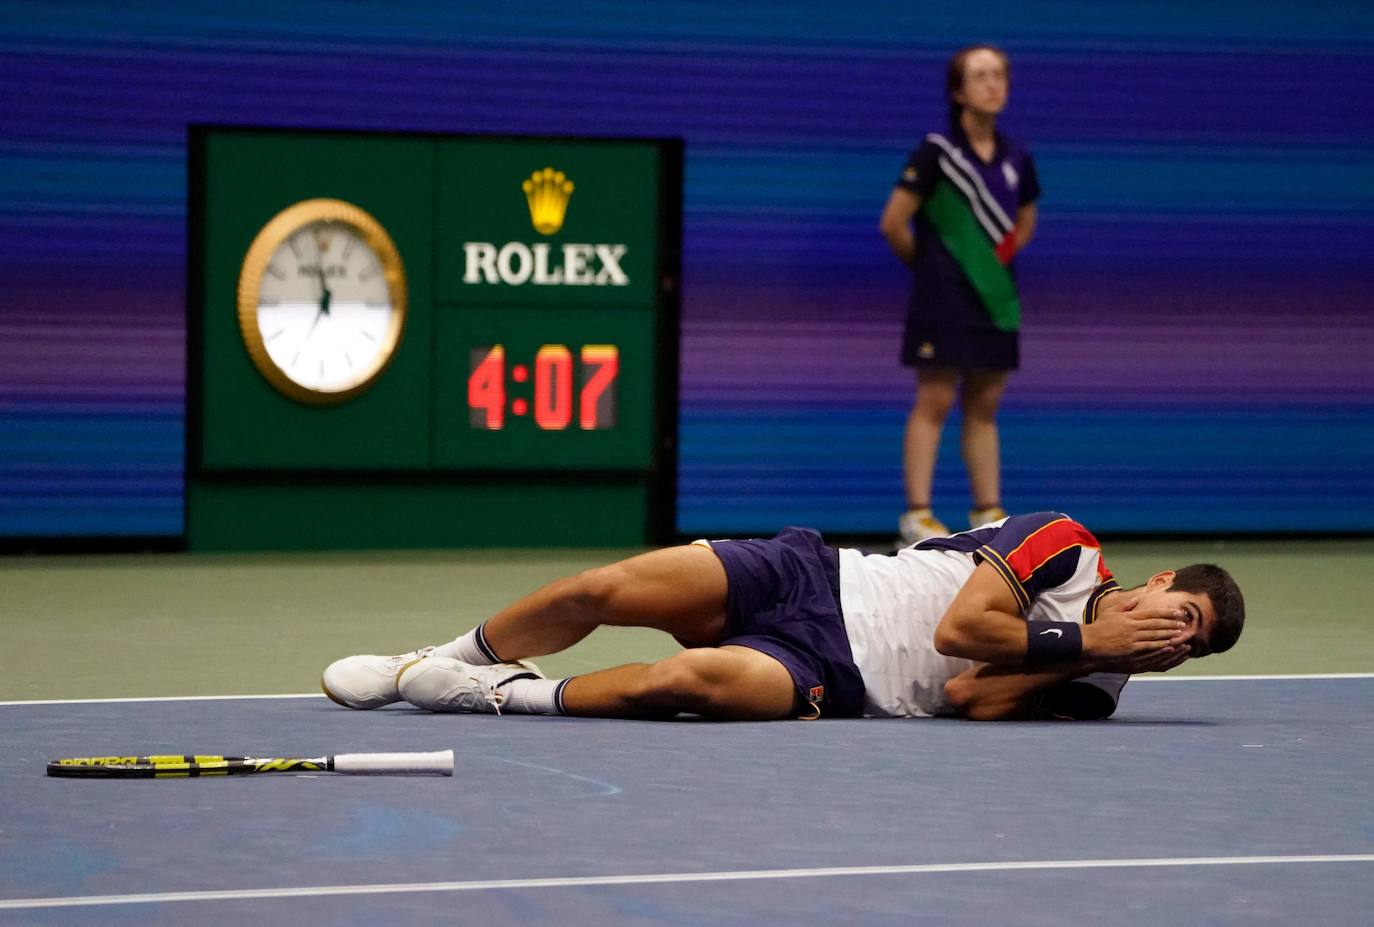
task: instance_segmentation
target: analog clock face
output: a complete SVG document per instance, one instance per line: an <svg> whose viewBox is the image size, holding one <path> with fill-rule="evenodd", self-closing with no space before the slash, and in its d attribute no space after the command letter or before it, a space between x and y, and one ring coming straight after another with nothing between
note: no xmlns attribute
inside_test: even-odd
<svg viewBox="0 0 1374 927"><path fill-rule="evenodd" d="M250 249L239 287L239 325L253 362L273 386L292 398L313 403L340 402L362 391L379 377L396 349L405 316L405 288L399 256L389 237L377 222L361 210L340 201L312 200L290 207L267 224Z"/></svg>

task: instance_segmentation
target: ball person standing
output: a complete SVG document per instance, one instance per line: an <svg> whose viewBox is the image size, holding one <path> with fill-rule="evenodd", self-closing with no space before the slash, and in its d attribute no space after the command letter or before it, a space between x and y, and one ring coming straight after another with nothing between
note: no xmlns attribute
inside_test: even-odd
<svg viewBox="0 0 1374 927"><path fill-rule="evenodd" d="M879 228L897 257L913 270L913 283L903 337L902 363L917 370L916 398L905 431L903 461L908 510L898 522L903 545L950 533L931 511L931 485L943 425L957 398L962 412L961 448L972 495L971 527L1002 518L999 441L996 416L1009 374L1019 366L1020 307L1012 269L1012 258L1029 242L1035 227L1039 187L1031 155L1022 145L996 131L996 122L1008 100L1009 64L1006 53L992 46L976 45L958 51L948 63L946 87L951 117L946 132L929 134L910 156L883 210Z"/></svg>

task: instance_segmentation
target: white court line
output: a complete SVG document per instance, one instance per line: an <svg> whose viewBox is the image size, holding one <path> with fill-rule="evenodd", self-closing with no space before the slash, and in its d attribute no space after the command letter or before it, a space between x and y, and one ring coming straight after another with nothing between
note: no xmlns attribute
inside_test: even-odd
<svg viewBox="0 0 1374 927"><path fill-rule="evenodd" d="M1131 682L1183 682L1206 681L1267 681L1329 679L1355 679L1374 678L1374 673L1321 673L1317 674L1280 674L1258 675L1182 675L1170 677L1164 674L1148 674L1132 677Z"/></svg>
<svg viewBox="0 0 1374 927"><path fill-rule="evenodd" d="M186 696L29 700L0 701L0 707L19 706L158 702L231 700L240 699L293 699L324 698L323 694L318 692L286 694ZM1176 676L1171 677L1161 674L1135 676L1131 682L1255 681L1354 679L1374 678L1374 673L1319 673L1313 674Z"/></svg>
<svg viewBox="0 0 1374 927"><path fill-rule="evenodd" d="M333 896L657 884L744 881L862 876L1011 871L1030 871L1336 863L1374 863L1374 854L1275 856L1018 861L735 871L445 882L397 883L131 894L8 899L0 901L0 910L162 903L192 901L221 901Z"/></svg>
<svg viewBox="0 0 1374 927"><path fill-rule="evenodd" d="M88 704L195 701L251 699L291 699L324 698L323 692L290 694L181 696L108 698L65 699L0 701L0 706L31 705L55 705Z"/></svg>

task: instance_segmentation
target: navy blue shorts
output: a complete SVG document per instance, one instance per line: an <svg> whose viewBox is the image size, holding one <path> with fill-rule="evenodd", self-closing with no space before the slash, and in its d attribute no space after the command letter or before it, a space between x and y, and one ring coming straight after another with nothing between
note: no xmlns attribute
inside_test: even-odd
<svg viewBox="0 0 1374 927"><path fill-rule="evenodd" d="M863 711L864 684L858 669L854 664L839 605L838 551L825 545L819 533L812 529L788 527L772 539L712 541L710 545L725 567L728 582L725 638L720 644L745 646L770 655L783 664L791 674L800 698L828 717L858 717Z"/></svg>

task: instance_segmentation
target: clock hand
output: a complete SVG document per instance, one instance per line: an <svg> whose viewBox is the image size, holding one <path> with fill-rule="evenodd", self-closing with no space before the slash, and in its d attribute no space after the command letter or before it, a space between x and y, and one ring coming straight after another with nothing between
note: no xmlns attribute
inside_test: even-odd
<svg viewBox="0 0 1374 927"><path fill-rule="evenodd" d="M323 315L327 314L327 308L324 308L328 300L322 300L321 308L313 319L305 341L308 342L320 319Z"/></svg>
<svg viewBox="0 0 1374 927"><path fill-rule="evenodd" d="M322 293L321 294L319 308L308 332L306 342L310 338L322 316L328 316L332 295L327 285L324 267L323 257L318 237L312 234L312 239L316 245L317 259L316 269L320 280Z"/></svg>
<svg viewBox="0 0 1374 927"><path fill-rule="evenodd" d="M322 292L320 306L320 313L328 315L332 295L328 287L325 271L323 255L318 236L313 236L316 245L317 257L317 272L320 278Z"/></svg>

